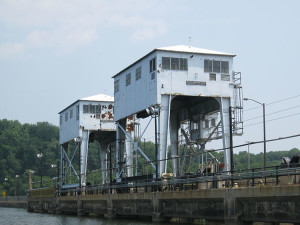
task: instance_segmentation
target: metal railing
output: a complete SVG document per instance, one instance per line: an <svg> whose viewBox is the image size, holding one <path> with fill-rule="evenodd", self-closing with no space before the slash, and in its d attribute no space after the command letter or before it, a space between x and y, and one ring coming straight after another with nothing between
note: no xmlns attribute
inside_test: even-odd
<svg viewBox="0 0 300 225"><path fill-rule="evenodd" d="M241 187L251 187L265 185L263 186L280 185L280 177L291 177L293 181L288 183L291 185L296 183L297 179L296 176L300 174L300 163L296 164L293 164L277 166L273 166L258 168L254 168L242 170L232 171L231 172L227 171L219 173L208 173L191 175L187 175L183 177L151 180L140 180L123 183L115 183L98 186L87 186L83 188L76 188L57 191L57 194L62 195L80 195L84 193L86 195L116 193L130 193L145 192L168 191L176 191L193 190L201 188L205 185L204 189L207 189Z"/></svg>
<svg viewBox="0 0 300 225"><path fill-rule="evenodd" d="M5 197L0 197L0 201L27 201L27 196L7 196Z"/></svg>

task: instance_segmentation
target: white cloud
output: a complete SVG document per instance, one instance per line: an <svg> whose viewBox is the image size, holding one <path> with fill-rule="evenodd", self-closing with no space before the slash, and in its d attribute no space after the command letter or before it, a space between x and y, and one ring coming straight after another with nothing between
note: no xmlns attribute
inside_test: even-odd
<svg viewBox="0 0 300 225"><path fill-rule="evenodd" d="M110 23L113 24L130 28L135 30L131 36L130 39L133 41L141 41L154 38L163 34L166 33L167 29L165 24L162 20L147 18L145 18L141 16L135 15L137 16L129 16L117 14L113 15L112 15L110 19Z"/></svg>
<svg viewBox="0 0 300 225"><path fill-rule="evenodd" d="M34 31L30 33L27 37L27 40L31 45L39 47L43 47L47 45L48 42L49 44L49 32L48 32L44 30L34 30Z"/></svg>
<svg viewBox="0 0 300 225"><path fill-rule="evenodd" d="M154 30L150 28L147 28L138 30L136 32L135 31L131 37L131 40L136 41L140 41L146 39L150 39L154 37L155 35L155 30Z"/></svg>
<svg viewBox="0 0 300 225"><path fill-rule="evenodd" d="M86 45L97 39L98 37L97 31L93 29L79 29L81 28L74 29L70 29L63 27L50 32L45 30L36 30L30 33L27 38L27 43L34 47L51 47L56 46L63 50L68 51L72 50L78 46Z"/></svg>
<svg viewBox="0 0 300 225"><path fill-rule="evenodd" d="M17 56L24 52L24 44L20 43L14 43L8 42L1 45L0 46L0 59L9 58Z"/></svg>
<svg viewBox="0 0 300 225"><path fill-rule="evenodd" d="M162 27L152 27L150 28L142 28L134 32L131 36L131 40L134 41L142 41L147 39L151 39L162 34L166 32L166 29Z"/></svg>
<svg viewBox="0 0 300 225"><path fill-rule="evenodd" d="M127 39L137 41L141 41L154 38L163 34L166 32L166 26L163 20L158 19L155 13L157 10L155 1L150 1L128 0L130 1L114 0L109 1L101 0L88 0L84 1L76 0L46 0L42 1L38 0L4 0L0 2L0 25L5 24L18 31L20 28L27 31L27 36L23 36L23 47L29 48L56 48L65 51L73 50L81 46L89 45L100 37L99 32L109 28L117 29L123 26L133 34Z"/></svg>

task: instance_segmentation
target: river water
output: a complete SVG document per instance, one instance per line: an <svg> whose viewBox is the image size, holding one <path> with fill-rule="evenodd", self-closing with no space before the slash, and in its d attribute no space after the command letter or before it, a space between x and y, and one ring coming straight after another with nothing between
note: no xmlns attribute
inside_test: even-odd
<svg viewBox="0 0 300 225"><path fill-rule="evenodd" d="M0 225L148 225L150 224L161 225L172 224L170 223L153 223L145 221L120 220L111 220L104 218L81 217L73 216L59 215L43 213L28 213L26 209L10 208L4 208L0 207Z"/></svg>

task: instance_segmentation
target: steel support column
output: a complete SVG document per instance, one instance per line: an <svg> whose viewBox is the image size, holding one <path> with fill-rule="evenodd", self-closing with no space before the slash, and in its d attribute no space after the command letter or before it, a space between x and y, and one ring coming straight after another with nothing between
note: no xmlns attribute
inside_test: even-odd
<svg viewBox="0 0 300 225"><path fill-rule="evenodd" d="M161 95L161 109L159 117L159 131L160 131L159 135L160 139L159 146L159 151L158 155L159 155L158 161L159 159L158 172L158 176L161 176L161 174L166 172L166 167L167 169L166 163L167 163L166 159L167 147L168 126L169 114L169 109L170 99L169 101L170 96L168 95Z"/></svg>
<svg viewBox="0 0 300 225"><path fill-rule="evenodd" d="M88 151L88 147L89 137L90 131L86 130L82 130L82 137L80 149L80 184L81 186L85 186L86 184L86 179L87 163Z"/></svg>
<svg viewBox="0 0 300 225"><path fill-rule="evenodd" d="M220 105L221 124L222 128L222 137L224 153L224 161L225 165L224 167L224 171L228 172L231 171L231 167L230 150L230 131L229 116L230 98L221 98L219 99Z"/></svg>
<svg viewBox="0 0 300 225"><path fill-rule="evenodd" d="M180 125L177 118L177 113L171 113L170 116L170 136L171 148L172 166L173 173L174 177L177 177L179 174L179 160L178 155L179 157L178 142L178 130L180 126Z"/></svg>
<svg viewBox="0 0 300 225"><path fill-rule="evenodd" d="M118 120L116 123L116 157L115 155L116 159L116 177L117 179L121 177L119 177L120 168L119 161L120 161L119 157L120 145L120 133L119 128L120 124ZM111 164L110 166L112 166Z"/></svg>
<svg viewBox="0 0 300 225"><path fill-rule="evenodd" d="M107 180L107 151L106 151L107 149L105 144L101 142L99 143L100 153L101 166L102 176L102 184L105 184Z"/></svg>
<svg viewBox="0 0 300 225"><path fill-rule="evenodd" d="M133 162L132 145L131 141L132 137L132 132L130 131L126 131L125 143L127 144L125 145L126 151L126 159L127 175L128 177L132 177L133 175Z"/></svg>

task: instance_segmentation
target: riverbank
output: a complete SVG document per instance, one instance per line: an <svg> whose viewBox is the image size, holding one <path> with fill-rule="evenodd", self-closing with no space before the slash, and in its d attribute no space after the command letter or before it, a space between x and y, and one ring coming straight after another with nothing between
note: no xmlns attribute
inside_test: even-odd
<svg viewBox="0 0 300 225"><path fill-rule="evenodd" d="M26 209L27 208L27 204L28 200L27 201L27 196L9 196L5 197L1 197L0 200L0 207L18 208L22 208Z"/></svg>

